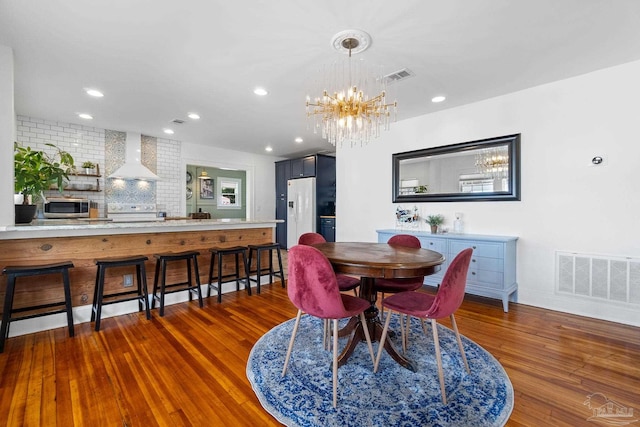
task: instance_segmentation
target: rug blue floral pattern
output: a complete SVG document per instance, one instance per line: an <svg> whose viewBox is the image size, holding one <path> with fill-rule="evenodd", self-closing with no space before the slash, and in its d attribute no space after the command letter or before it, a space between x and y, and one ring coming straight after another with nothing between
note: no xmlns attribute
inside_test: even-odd
<svg viewBox="0 0 640 427"><path fill-rule="evenodd" d="M294 323L293 319L278 325L259 339L252 349L247 366L247 375L263 407L279 421L289 426L504 426L513 408L513 388L507 375L497 360L480 346L463 336L462 340L471 371L467 373L461 358L454 333L444 326L438 325L448 405L442 403L430 325L425 336L418 320L413 319L407 356L418 368L415 373L400 366L384 352L378 372L374 375L372 363L365 344L358 345L346 364L338 369L338 408L332 408L332 353L322 348L322 321L304 314L301 321L286 376L280 377L288 344ZM389 329L399 331L396 315ZM393 344L400 349L399 332ZM346 342L344 338L339 341L341 349ZM375 353L379 343L374 343Z"/></svg>

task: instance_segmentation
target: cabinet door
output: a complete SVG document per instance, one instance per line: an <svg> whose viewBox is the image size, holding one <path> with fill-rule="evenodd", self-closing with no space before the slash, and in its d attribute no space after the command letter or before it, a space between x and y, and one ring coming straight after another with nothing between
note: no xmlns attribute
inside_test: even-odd
<svg viewBox="0 0 640 427"><path fill-rule="evenodd" d="M335 218L321 218L321 233L327 242L335 242Z"/></svg>
<svg viewBox="0 0 640 427"><path fill-rule="evenodd" d="M276 210L275 215L276 219L285 220L285 223L278 223L276 226L276 242L280 244L281 248L286 249L287 245L287 226L286 222L287 218L287 182L291 176L291 162L288 160L275 163L276 193Z"/></svg>
<svg viewBox="0 0 640 427"><path fill-rule="evenodd" d="M282 198L287 199L287 182L291 177L291 162L289 160L285 161L275 162L275 172L276 198L278 199Z"/></svg>
<svg viewBox="0 0 640 427"><path fill-rule="evenodd" d="M291 178L316 177L316 161L315 156L309 156L304 158L296 159L291 160Z"/></svg>

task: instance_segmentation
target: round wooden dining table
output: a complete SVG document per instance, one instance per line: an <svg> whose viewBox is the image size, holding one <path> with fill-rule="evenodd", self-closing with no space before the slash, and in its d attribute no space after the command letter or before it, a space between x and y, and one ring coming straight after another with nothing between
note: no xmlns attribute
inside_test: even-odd
<svg viewBox="0 0 640 427"><path fill-rule="evenodd" d="M379 341L383 329L376 304L377 297L375 287L375 278L395 279L425 276L438 272L445 259L443 255L437 252L425 249L391 245L383 243L349 242L328 242L312 245L325 255L331 263L336 273L360 276L360 296L370 302L371 306L365 313L370 336L373 341ZM357 344L365 339L361 324L357 319L352 319L343 331L351 336L349 341L343 350L339 358L339 365L344 364L353 352ZM385 349L395 361L407 368L415 371L415 366L392 346L391 340L385 340Z"/></svg>

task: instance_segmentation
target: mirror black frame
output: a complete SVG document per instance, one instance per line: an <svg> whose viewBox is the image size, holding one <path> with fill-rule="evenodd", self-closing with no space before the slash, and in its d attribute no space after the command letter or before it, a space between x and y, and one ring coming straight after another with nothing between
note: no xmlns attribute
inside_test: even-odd
<svg viewBox="0 0 640 427"><path fill-rule="evenodd" d="M392 154L392 203L417 202L452 202L485 201L519 201L521 197L520 192L520 133L498 137L450 145ZM446 154L456 153L504 145L508 145L509 159L509 172L508 176L509 186L509 191L505 191L478 193L449 193L400 195L400 161L410 159L424 157L431 157Z"/></svg>

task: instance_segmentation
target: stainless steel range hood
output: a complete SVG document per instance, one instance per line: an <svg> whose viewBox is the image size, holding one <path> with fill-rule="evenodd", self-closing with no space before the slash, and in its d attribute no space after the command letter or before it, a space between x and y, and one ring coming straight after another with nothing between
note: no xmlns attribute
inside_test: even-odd
<svg viewBox="0 0 640 427"><path fill-rule="evenodd" d="M161 178L155 174L146 167L141 164L141 134L133 132L126 132L125 159L125 163L107 178L114 178L135 180L159 181Z"/></svg>

